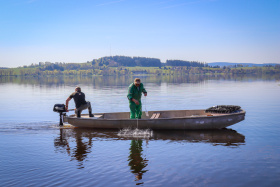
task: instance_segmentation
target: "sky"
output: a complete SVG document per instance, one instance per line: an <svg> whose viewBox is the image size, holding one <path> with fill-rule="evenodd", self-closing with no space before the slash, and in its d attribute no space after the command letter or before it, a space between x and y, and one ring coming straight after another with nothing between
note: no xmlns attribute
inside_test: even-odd
<svg viewBox="0 0 280 187"><path fill-rule="evenodd" d="M106 56L112 56L117 55L135 57L133 56L157 58L164 62L168 60L181 60L205 62L264 63L280 63L280 0L0 0L0 67L15 67L34 64L41 62L51 62L80 63L90 61Z"/></svg>

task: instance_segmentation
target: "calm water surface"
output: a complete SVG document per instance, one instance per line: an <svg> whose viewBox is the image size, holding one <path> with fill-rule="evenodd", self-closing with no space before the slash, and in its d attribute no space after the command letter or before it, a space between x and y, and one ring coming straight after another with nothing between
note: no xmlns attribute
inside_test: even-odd
<svg viewBox="0 0 280 187"><path fill-rule="evenodd" d="M226 129L210 131L153 131L153 136L148 138L120 137L117 130L58 129L58 114L52 111L53 105L57 103L64 103L67 97L73 92L76 85L81 86L87 100L91 101L94 112L112 112L129 111L126 95L128 86L132 81L134 77L56 78L46 78L42 79L32 78L0 78L0 105L0 152L0 186L157 186L280 186L280 121L280 81L276 78L229 77L141 77L149 96L143 100L143 109L156 110L205 109L214 105L228 104L239 105L247 111L245 120ZM70 108L74 108L74 102L70 101Z"/></svg>

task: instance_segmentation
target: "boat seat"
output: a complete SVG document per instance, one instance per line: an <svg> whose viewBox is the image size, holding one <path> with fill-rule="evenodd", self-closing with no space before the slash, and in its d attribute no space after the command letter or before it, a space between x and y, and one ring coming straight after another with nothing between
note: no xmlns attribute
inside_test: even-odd
<svg viewBox="0 0 280 187"><path fill-rule="evenodd" d="M150 119L158 119L160 115L160 113L153 113Z"/></svg>
<svg viewBox="0 0 280 187"><path fill-rule="evenodd" d="M84 114L80 117L84 118L88 118L97 119L105 117L102 115L98 115L100 114L96 115L95 113L94 117L90 117L87 115Z"/></svg>
<svg viewBox="0 0 280 187"><path fill-rule="evenodd" d="M94 117L99 118L103 118L105 116L103 115L94 115Z"/></svg>

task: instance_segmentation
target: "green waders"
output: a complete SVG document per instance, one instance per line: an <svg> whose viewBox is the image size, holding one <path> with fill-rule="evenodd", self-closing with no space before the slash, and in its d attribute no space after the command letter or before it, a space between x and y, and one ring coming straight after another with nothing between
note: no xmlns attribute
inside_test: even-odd
<svg viewBox="0 0 280 187"><path fill-rule="evenodd" d="M129 101L130 113L130 119L134 119L138 118L136 119L141 119L142 113L142 107L141 100L137 100L139 101L139 105L136 105L133 101Z"/></svg>

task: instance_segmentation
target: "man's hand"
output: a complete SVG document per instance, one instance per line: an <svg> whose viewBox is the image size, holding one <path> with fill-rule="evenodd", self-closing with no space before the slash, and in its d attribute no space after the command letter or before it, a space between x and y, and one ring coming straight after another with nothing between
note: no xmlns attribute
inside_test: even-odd
<svg viewBox="0 0 280 187"><path fill-rule="evenodd" d="M70 112L68 110L68 106L65 106L66 112Z"/></svg>
<svg viewBox="0 0 280 187"><path fill-rule="evenodd" d="M135 100L137 99L132 99L133 102L137 105L139 105L139 101Z"/></svg>
<svg viewBox="0 0 280 187"><path fill-rule="evenodd" d="M144 93L144 96L147 96L147 93Z"/></svg>

